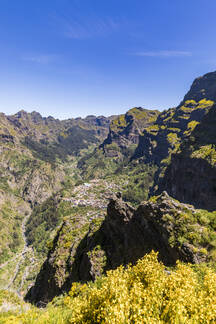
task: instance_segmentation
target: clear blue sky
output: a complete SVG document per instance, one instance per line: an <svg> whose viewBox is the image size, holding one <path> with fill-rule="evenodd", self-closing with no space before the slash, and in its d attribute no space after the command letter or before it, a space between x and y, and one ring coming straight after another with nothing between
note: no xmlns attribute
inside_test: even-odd
<svg viewBox="0 0 216 324"><path fill-rule="evenodd" d="M215 39L216 23L216 0L66 0L0 0L0 111L11 114L21 109L38 111L44 116L51 115L61 119L91 114L106 115L122 113L131 107L138 106L160 110L178 105L195 77L216 69L216 43Z"/></svg>

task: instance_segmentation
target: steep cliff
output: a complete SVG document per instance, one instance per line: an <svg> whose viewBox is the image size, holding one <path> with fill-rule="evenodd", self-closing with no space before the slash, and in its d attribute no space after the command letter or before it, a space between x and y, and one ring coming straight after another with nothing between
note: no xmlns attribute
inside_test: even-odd
<svg viewBox="0 0 216 324"><path fill-rule="evenodd" d="M171 195L180 201L194 204L197 208L201 208L209 210L216 210L216 149L216 138L215 134L216 126L216 105L214 105L199 124L195 128L188 139L182 143L177 153L172 155L171 161L166 169L164 177L160 179L158 192L165 190Z"/></svg>
<svg viewBox="0 0 216 324"><path fill-rule="evenodd" d="M0 285L8 280L3 269L8 260L12 260L11 267L16 265L16 257L25 252L27 242L35 254L29 257L28 264L49 251L48 256L37 277L34 287L29 292L26 298L36 303L49 301L56 295L69 290L73 281L86 281L94 279L109 269L113 269L122 264L134 263L141 257L153 249L159 251L159 257L166 265L174 265L177 259L194 263L204 261L215 260L215 218L216 168L215 133L216 113L215 98L216 88L215 83L216 71L195 80L190 90L179 106L160 113L140 108L132 108L125 115L106 117L87 116L85 119L79 118L60 121L51 117L45 118L35 112L30 114L21 111L12 116L0 115L0 218L1 230ZM107 187L113 188L120 185L124 200L132 202L135 206L155 193L161 195L141 204L137 209L118 199L111 200L105 218L104 203L97 205L98 196L103 195ZM30 285L33 281L28 272L19 278L19 287L23 287L23 280L29 277ZM163 193L164 190L181 203ZM210 211L201 211L193 208L202 208ZM29 206L33 211L29 217ZM85 188L92 188L91 193ZM91 199L95 204L92 208ZM194 207L183 204L193 204Z"/></svg>
<svg viewBox="0 0 216 324"><path fill-rule="evenodd" d="M211 182L211 179L215 179L215 170L207 170L206 166L197 164L197 166L193 168L185 155L181 155L178 159L176 154L181 146L188 141L188 139L194 130L205 117L214 105L214 93L216 93L215 79L216 73L214 72L205 75L195 80L186 96L177 108L172 108L159 114L154 124L145 129L139 138L139 143L131 159L138 164L154 166L156 169L154 176L153 185L149 186L148 191L149 196L160 193L165 190L181 201L192 203L199 208L208 208L211 210L215 209L213 202L211 185L206 184L206 188L210 189L209 196L204 194L205 182ZM204 173L202 183L198 180L199 176L199 166ZM208 140L208 145L213 145L214 141L213 137ZM200 194L195 193L195 187L199 187ZM208 180L204 182L205 174L209 174ZM189 183L189 178L194 179L194 182ZM207 132L203 132L203 137L207 136ZM166 175L163 182L162 180L166 171ZM167 168L171 164L173 168ZM210 121L206 121L206 127L207 125ZM184 194L186 191L191 193ZM211 199L211 205L208 204ZM183 168L186 171L182 172Z"/></svg>
<svg viewBox="0 0 216 324"><path fill-rule="evenodd" d="M185 96L183 102L187 101L188 100L194 100L198 102L199 101L205 98L208 98L209 100L216 101L216 85L215 87L216 81L216 71L212 72L211 72L199 77L194 80L190 89L186 95Z"/></svg>
<svg viewBox="0 0 216 324"><path fill-rule="evenodd" d="M81 171L82 176L87 179L97 177L105 177L109 176L116 177L120 174L125 176L129 175L128 183L128 187L123 194L125 199L133 203L138 203L157 192L162 192L163 186L159 188L163 176L167 167L170 163L172 154L176 153L182 142L186 141L195 128L202 120L214 104L216 89L215 82L216 72L213 72L196 79L181 103L175 108L171 108L160 113L157 111L150 111L140 108L134 108L112 120L108 136L100 146L95 151L79 160L78 167Z"/></svg>
<svg viewBox="0 0 216 324"><path fill-rule="evenodd" d="M125 114L119 116L113 120L110 124L109 132L108 136L105 140L101 145L101 147L106 156L111 157L121 157L121 155L128 155L130 147L132 150L138 145L139 136L143 131L146 128L153 124L157 117L160 111L154 110L150 110L144 109L140 107L131 109Z"/></svg>
<svg viewBox="0 0 216 324"><path fill-rule="evenodd" d="M191 132L197 124L201 121L204 116L214 103L213 101L207 99L203 99L196 103L194 100L188 100L182 103L179 107L170 109L161 113L153 125L144 130L143 134L139 137L139 143L135 152L133 156L133 159L141 158L141 161L148 163L154 163L159 166L161 162L163 163L170 155L177 148L178 148L181 142L190 135Z"/></svg>
<svg viewBox="0 0 216 324"><path fill-rule="evenodd" d="M130 164L130 160L136 149L139 141L139 137L143 130L153 125L160 111L144 109L140 107L135 107L126 112L126 114L117 116L111 121L107 138L103 142L103 143L90 154L85 156L79 160L78 167L81 171L82 176L87 179L91 178L112 176L116 178L120 171L125 170L125 175L130 174L134 168ZM138 170L142 172L145 177L146 170ZM128 166L130 168L126 170Z"/></svg>

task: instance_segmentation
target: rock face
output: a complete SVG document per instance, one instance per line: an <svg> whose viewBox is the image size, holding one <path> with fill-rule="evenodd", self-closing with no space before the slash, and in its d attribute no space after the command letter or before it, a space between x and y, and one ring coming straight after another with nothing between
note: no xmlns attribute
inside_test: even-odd
<svg viewBox="0 0 216 324"><path fill-rule="evenodd" d="M139 107L129 110L125 115L106 117L87 116L85 119L79 118L60 121L50 117L44 118L36 112L28 113L21 111L11 117L0 114L0 211L5 218L12 216L14 221L21 216L16 214L17 206L27 202L37 210L37 205L47 201L42 207L48 210L39 210L41 214L54 219L48 198L55 192L61 191L67 194L72 183L78 183L80 176L84 179L110 177L116 180L119 175L126 180L129 190L123 197L135 203L144 199L139 190L146 191L145 196L155 193L160 195L142 204L136 209L127 204L119 197L111 200L107 210L107 216L98 222L97 216L93 219L77 215L72 219L66 218L50 246L49 254L38 276L35 284L29 292L26 298L34 303L50 301L56 295L69 290L73 281L86 281L94 279L105 271L130 262L134 263L141 257L153 249L159 252L159 258L167 265L175 264L177 259L194 263L211 259L215 254L215 214L211 211L216 210L216 149L215 127L216 123L216 71L195 80L190 90L178 107L162 112L147 110ZM5 260L14 253L8 243L3 254ZM207 212L198 211L183 203L191 203L197 208L204 208L212 212L210 216ZM10 230L7 236L17 236L15 222ZM18 239L11 246L18 251ZM77 165L80 169L75 175L74 168L79 160ZM182 202L169 197L164 191ZM8 196L12 207L8 206ZM130 200L132 195L137 200ZM95 145L97 149L89 150ZM4 229L8 225L4 221Z"/></svg>
<svg viewBox="0 0 216 324"><path fill-rule="evenodd" d="M112 157L119 157L122 155L128 155L130 148L134 149L137 145L139 140L139 136L145 128L153 124L157 117L159 113L157 110L150 110L144 109L140 107L136 107L129 110L125 115L121 115L111 121L108 136L100 147L104 150L105 156Z"/></svg>
<svg viewBox="0 0 216 324"><path fill-rule="evenodd" d="M186 101L182 103L182 105L176 108L173 108L163 112L159 115L155 123L144 130L142 136L139 137L139 143L132 158L132 159L136 159L140 158L144 163L154 163L160 166L161 162L169 157L169 156L179 145L183 141L188 137L193 129L202 119L206 113L212 106L215 102L208 100L204 99L197 102L190 100Z"/></svg>
<svg viewBox="0 0 216 324"><path fill-rule="evenodd" d="M122 169L122 165L127 166L137 147L139 140L139 138L145 128L147 128L153 125L159 113L157 110L148 110L140 107L136 107L129 110L126 114L117 116L110 122L109 132L108 135L101 145L92 152L79 160L78 167L81 171L82 176L87 179L91 179L97 177L105 177L111 173L113 174Z"/></svg>
<svg viewBox="0 0 216 324"><path fill-rule="evenodd" d="M179 106L160 113L155 122L150 126L145 129L139 139L138 145L132 157L132 161L138 161L144 165L153 165L158 168L154 175L153 185L149 189L149 196L160 193L165 190L172 196L183 202L194 204L198 208L205 208L211 210L215 209L214 197L215 193L214 189L215 173L213 162L210 167L203 159L203 155L208 154L208 145L214 145L215 139L215 133L209 138L207 131L203 131L200 137L196 131L196 141L200 144L200 148L193 147L194 153L188 149L184 149L184 143L189 143L193 137L193 132L196 128L201 131L199 125L205 118L211 109L213 109L216 91L216 71L195 80L190 89ZM206 130L210 124L210 118L205 123ZM208 142L201 144L206 137ZM178 155L180 147L182 154ZM215 129L215 124L213 123L212 129ZM200 149L203 151L198 153ZM199 162L197 158L199 155Z"/></svg>
<svg viewBox="0 0 216 324"><path fill-rule="evenodd" d="M166 170L164 175L159 184L159 188L158 192L165 190L171 195L180 201L194 204L198 208L210 210L216 210L216 138L215 134L216 126L216 104L211 109L205 116L201 122L194 130L186 141L182 143L178 152L172 156L171 161Z"/></svg>
<svg viewBox="0 0 216 324"><path fill-rule="evenodd" d="M168 265L173 265L179 259L188 262L196 263L206 260L207 255L202 253L202 244L208 246L204 238L195 243L188 233L188 228L184 229L187 222L202 236L203 227L197 223L196 215L197 211L193 207L182 204L168 196L166 191L152 201L144 202L136 209L123 202L121 198L117 198L111 199L107 209L107 216L97 231L92 230L90 225L88 232L74 251L74 243L66 248L64 242L64 236L67 229L67 223L63 224L56 237L53 245L34 285L27 294L26 299L36 304L41 302L46 303L51 300L54 296L70 290L72 282L77 281L83 282L94 279L105 271L110 269L114 269L120 265L126 265L129 263L134 263L146 254L153 250L159 251L159 259ZM62 255L65 255L63 259L56 260L57 253L60 257L60 250Z"/></svg>
<svg viewBox="0 0 216 324"><path fill-rule="evenodd" d="M199 101L205 98L208 98L209 100L216 101L216 70L215 72L211 72L204 75L195 79L188 93L184 96L184 101L191 100Z"/></svg>
<svg viewBox="0 0 216 324"><path fill-rule="evenodd" d="M165 169L170 162L172 154L175 154L182 142L186 141L194 129L202 120L205 115L214 104L216 89L215 83L216 71L195 80L193 84L181 103L178 107L169 109L160 113L157 111L151 111L140 108L134 108L128 111L125 115L121 115L111 121L108 136L100 146L88 157L82 160L78 167L83 170L83 175L87 174L90 177L95 174L95 169L99 169L98 160L101 162L101 174L106 174L113 170L118 172L118 165L119 161L124 167L130 165L131 169L137 166L143 165L152 166L157 170L154 176L154 184L146 189L150 196L157 191L160 178L164 175Z"/></svg>
<svg viewBox="0 0 216 324"><path fill-rule="evenodd" d="M216 100L216 72L212 72L196 79L180 104L177 108L172 108L159 114L155 122L149 127L144 130L142 136L139 137L139 143L132 158L133 159L140 159L145 163L154 163L160 166L175 150L190 134L195 127L202 119L212 106Z"/></svg>
<svg viewBox="0 0 216 324"><path fill-rule="evenodd" d="M38 112L34 111L30 114L23 110L22 110L17 113L13 115L7 116L1 113L1 123L6 125L9 133L13 129L13 133L16 137L23 136L32 136L37 141L41 140L45 140L49 142L56 141L58 136L61 132L65 132L72 127L76 126L88 130L92 130L94 135L100 137L100 139L104 139L108 133L110 123L115 116L108 117L100 116L88 116L85 118L79 118L63 120L59 120L52 117L42 117Z"/></svg>

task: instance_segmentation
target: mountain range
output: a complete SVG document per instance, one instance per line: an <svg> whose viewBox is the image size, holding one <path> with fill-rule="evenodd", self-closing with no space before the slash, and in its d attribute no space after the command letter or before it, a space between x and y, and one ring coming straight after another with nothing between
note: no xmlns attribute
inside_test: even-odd
<svg viewBox="0 0 216 324"><path fill-rule="evenodd" d="M37 306L43 306L59 295L69 292L74 282L88 282L104 275L106 271L115 269L122 265L126 267L129 263L135 264L138 260L153 250L158 252L158 258L168 267L173 267L178 260L195 264L216 262L216 75L215 71L195 79L190 89L178 106L164 111L135 107L123 114L107 117L102 116L59 120L50 116L45 118L36 112L28 113L22 110L14 115L0 114L0 289L11 290Z"/></svg>

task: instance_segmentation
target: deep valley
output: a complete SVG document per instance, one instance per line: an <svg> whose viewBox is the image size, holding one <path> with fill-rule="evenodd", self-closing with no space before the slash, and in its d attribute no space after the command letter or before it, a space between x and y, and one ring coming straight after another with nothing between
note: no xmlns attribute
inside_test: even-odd
<svg viewBox="0 0 216 324"><path fill-rule="evenodd" d="M114 323L110 310L110 321L104 322L106 305L101 300L91 296L103 286L109 296L108 286L121 285L114 280L122 278L124 289L139 291L141 283L145 286L138 274L145 272L146 287L152 284L151 269L157 269L161 275L163 288L159 288L159 279L154 279L161 294L167 293L167 300L173 300L172 294L168 295L169 280L173 283L177 274L195 279L193 290L206 292L198 278L215 278L216 260L216 71L195 79L190 89L178 106L164 111L145 109L141 107L132 108L124 114L107 117L102 116L59 120L52 117L42 117L39 113L20 111L14 115L0 114L0 309L2 313L0 320L11 320L15 323L34 323L42 316L41 323L46 323L46 316L50 320L55 312L59 316L62 309L65 322L71 318L71 323ZM203 322L197 317L190 317L194 310L185 312L185 320L178 323L214 323L216 319L216 295L209 294L213 307L209 321ZM148 323L173 323L165 305L157 320ZM108 303L111 310L114 302L121 297L114 292ZM140 323L130 313L125 323ZM94 302L101 311L97 314L90 309ZM95 316L90 322L88 311ZM84 311L82 298L88 306ZM26 309L32 310L32 314L26 313ZM131 283L137 281L137 288Z"/></svg>

